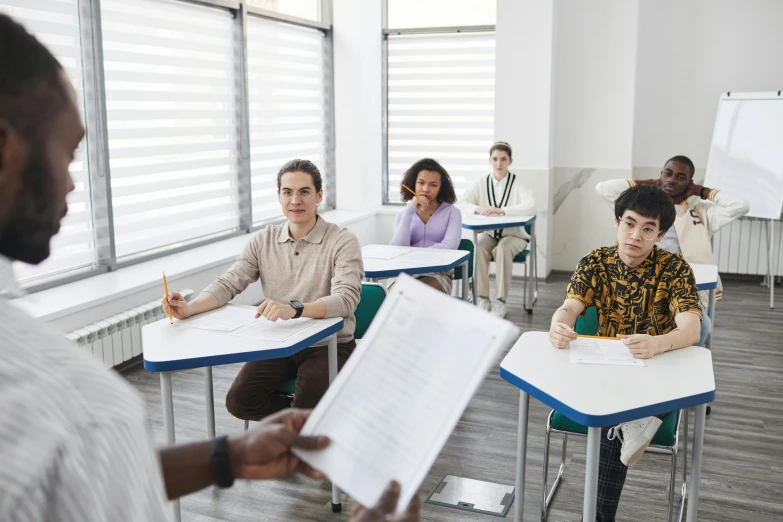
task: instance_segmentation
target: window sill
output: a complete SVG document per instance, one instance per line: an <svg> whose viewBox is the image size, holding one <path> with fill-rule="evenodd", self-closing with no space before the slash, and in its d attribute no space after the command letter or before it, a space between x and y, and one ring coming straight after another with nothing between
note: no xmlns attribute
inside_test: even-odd
<svg viewBox="0 0 783 522"><path fill-rule="evenodd" d="M10 302L32 317L45 321L52 321L132 294L162 286L162 274L165 270L168 279L172 281L215 267L231 263L252 235L259 231L242 235L141 263L52 288L18 298ZM343 226L375 216L377 211L361 212L355 211L331 210L321 214L327 221Z"/></svg>

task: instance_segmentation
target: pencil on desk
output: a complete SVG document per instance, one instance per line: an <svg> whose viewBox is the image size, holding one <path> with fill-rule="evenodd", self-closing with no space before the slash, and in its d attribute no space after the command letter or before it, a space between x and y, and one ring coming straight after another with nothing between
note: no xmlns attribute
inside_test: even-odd
<svg viewBox="0 0 783 522"><path fill-rule="evenodd" d="M166 277L164 271L163 276L163 283L164 285L165 297L168 304L169 293L168 290ZM170 320L171 324L173 324L173 320L171 308L170 304L167 305L168 309L168 313Z"/></svg>

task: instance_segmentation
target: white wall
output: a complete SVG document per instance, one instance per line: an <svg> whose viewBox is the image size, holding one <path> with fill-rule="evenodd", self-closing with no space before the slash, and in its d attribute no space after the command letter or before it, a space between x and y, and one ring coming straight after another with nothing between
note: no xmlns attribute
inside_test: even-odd
<svg viewBox="0 0 783 522"><path fill-rule="evenodd" d="M638 8L638 0L559 0L556 9L556 85L554 163L555 167L630 168L633 125L634 81Z"/></svg>
<svg viewBox="0 0 783 522"><path fill-rule="evenodd" d="M382 45L382 16L380 0L336 0L333 7L335 114L337 208L343 210L363 210L374 209L382 204L382 71L381 67Z"/></svg>
<svg viewBox="0 0 783 522"><path fill-rule="evenodd" d="M783 2L776 0L642 0L640 6L633 162L635 166L661 168L665 160L673 155L682 154L689 156L700 170L706 167L719 95L727 91L770 91L783 89Z"/></svg>

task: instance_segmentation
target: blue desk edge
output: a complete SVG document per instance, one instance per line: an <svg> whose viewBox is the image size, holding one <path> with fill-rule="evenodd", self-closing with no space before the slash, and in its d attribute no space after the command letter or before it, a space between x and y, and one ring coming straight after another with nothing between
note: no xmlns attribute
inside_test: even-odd
<svg viewBox="0 0 783 522"><path fill-rule="evenodd" d="M509 223L505 223L501 225L495 224L484 224L470 225L463 223L461 228L468 230L495 230L501 228L508 228L529 225L536 221L536 216L533 216L532 218L526 221L513 222Z"/></svg>
<svg viewBox="0 0 783 522"><path fill-rule="evenodd" d="M421 267L416 268L391 270L365 271L364 277L376 279L395 277L403 273L411 275L448 271L462 265L464 263L469 259L470 255L469 251L464 251L465 255L450 264L444 265Z"/></svg>
<svg viewBox="0 0 783 522"><path fill-rule="evenodd" d="M307 337L301 341L291 346L282 348L252 352L245 352L172 361L153 361L143 360L145 370L152 372L165 372L222 365L259 360L264 360L288 357L340 331L344 326L344 321L340 321Z"/></svg>
<svg viewBox="0 0 783 522"><path fill-rule="evenodd" d="M607 415L591 415L582 413L570 407L528 383L501 367L500 376L509 383L539 400L548 406L563 414L573 421L588 427L600 427L613 426L628 421L666 413L677 410L712 402L715 398L715 390L687 397Z"/></svg>

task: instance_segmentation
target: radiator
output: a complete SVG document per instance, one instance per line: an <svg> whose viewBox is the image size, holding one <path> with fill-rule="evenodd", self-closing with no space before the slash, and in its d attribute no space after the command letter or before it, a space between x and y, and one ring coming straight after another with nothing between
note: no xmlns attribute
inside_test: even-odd
<svg viewBox="0 0 783 522"><path fill-rule="evenodd" d="M719 231L714 237L713 250L720 273L735 274L758 275L763 276L767 274L768 263L768 220L762 220L750 218L743 218L733 222ZM783 275L783 260L781 255L781 245L783 245L783 222L777 220L774 225L773 258L773 274Z"/></svg>
<svg viewBox="0 0 783 522"><path fill-rule="evenodd" d="M66 334L66 338L76 344L84 351L103 363L106 368L114 367L137 356L142 353L141 332L141 327L149 323L162 319L167 315L160 307L161 300L158 299L89 325ZM188 289L179 291L188 302L193 297L193 290Z"/></svg>

